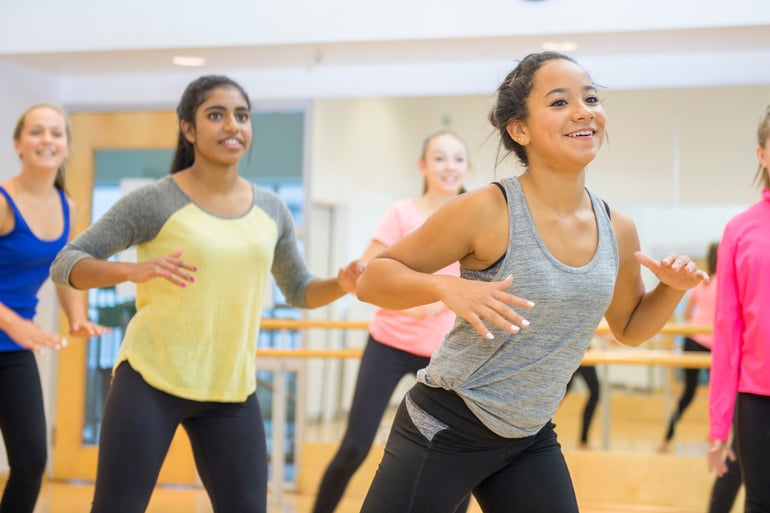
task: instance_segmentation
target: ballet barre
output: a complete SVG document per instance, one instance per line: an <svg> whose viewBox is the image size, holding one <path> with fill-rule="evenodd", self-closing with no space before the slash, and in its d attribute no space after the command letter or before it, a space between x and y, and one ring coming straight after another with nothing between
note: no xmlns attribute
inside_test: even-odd
<svg viewBox="0 0 770 513"><path fill-rule="evenodd" d="M360 359L364 348L330 349L309 349L257 348L256 359L274 359L278 366L274 369L273 394L271 461L272 466L270 482L274 502L281 503L284 485L283 480L285 466L284 450L288 393L287 367L284 362L288 360L327 359ZM710 353L687 353L679 351L639 347L626 347L618 343L617 347L592 349L587 351L581 364L601 366L602 373L600 402L602 406L602 444L604 449L609 449L610 418L609 383L607 371L609 365L636 365L693 368L710 368ZM369 323L365 321L262 319L261 330L294 331L306 329L326 329L367 330ZM698 326L670 323L663 326L658 335L688 335L712 332L712 326ZM611 331L604 323L596 328L596 336L611 336Z"/></svg>

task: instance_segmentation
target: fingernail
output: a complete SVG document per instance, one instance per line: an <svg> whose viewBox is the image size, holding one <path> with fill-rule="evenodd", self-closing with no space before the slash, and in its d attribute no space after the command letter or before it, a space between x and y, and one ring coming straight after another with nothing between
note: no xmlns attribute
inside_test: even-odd
<svg viewBox="0 0 770 513"><path fill-rule="evenodd" d="M528 299L527 304L530 307L534 307L535 305L536 304L532 301L529 301Z"/></svg>
<svg viewBox="0 0 770 513"><path fill-rule="evenodd" d="M520 329L519 326L515 325L512 325L510 328L512 332L517 333L521 330Z"/></svg>
<svg viewBox="0 0 770 513"><path fill-rule="evenodd" d="M522 319L521 323L523 326L527 327L531 324L530 323L528 320L524 319Z"/></svg>
<svg viewBox="0 0 770 513"><path fill-rule="evenodd" d="M485 338L488 340L492 340L494 339L494 335L490 332L488 332L485 334Z"/></svg>

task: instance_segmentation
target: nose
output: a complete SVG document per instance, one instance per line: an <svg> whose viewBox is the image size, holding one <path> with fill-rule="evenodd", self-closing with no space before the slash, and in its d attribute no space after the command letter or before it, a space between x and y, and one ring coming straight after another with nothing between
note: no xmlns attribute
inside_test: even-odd
<svg viewBox="0 0 770 513"><path fill-rule="evenodd" d="M574 115L575 119L581 120L582 119L593 119L596 114L590 106L583 102L579 102L575 111Z"/></svg>
<svg viewBox="0 0 770 513"><path fill-rule="evenodd" d="M229 115L225 117L224 129L227 131L234 132L238 131L238 125L236 120L234 116L233 115Z"/></svg>

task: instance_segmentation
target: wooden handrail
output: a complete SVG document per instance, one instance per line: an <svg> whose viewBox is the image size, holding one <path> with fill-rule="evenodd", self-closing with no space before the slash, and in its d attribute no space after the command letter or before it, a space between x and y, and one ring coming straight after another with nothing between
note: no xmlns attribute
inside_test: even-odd
<svg viewBox="0 0 770 513"><path fill-rule="evenodd" d="M632 365L646 365L691 368L710 368L711 357L710 353L700 352L681 352L670 350L635 348L616 349L593 349L587 352L583 359L583 365L627 364ZM359 348L337 349L285 349L261 348L257 350L257 357L270 358L293 358L308 359L312 358L329 359L353 359L361 357L363 350ZM263 319L262 329L273 330L292 330L318 328L333 329L368 329L368 322L356 321L331 321L272 319ZM671 323L664 326L659 333L666 334L684 334L711 333L712 326L696 326ZM600 325L597 329L597 335L610 334L607 325Z"/></svg>
<svg viewBox="0 0 770 513"><path fill-rule="evenodd" d="M346 321L324 320L305 320L266 318L261 321L261 328L265 330L292 330L318 328L327 329L368 329L369 321ZM686 324L668 323L657 333L662 334L673 334L686 335L706 333L712 333L713 329L710 325L692 325ZM611 333L608 327L604 322L597 327L596 332L597 335L606 335Z"/></svg>

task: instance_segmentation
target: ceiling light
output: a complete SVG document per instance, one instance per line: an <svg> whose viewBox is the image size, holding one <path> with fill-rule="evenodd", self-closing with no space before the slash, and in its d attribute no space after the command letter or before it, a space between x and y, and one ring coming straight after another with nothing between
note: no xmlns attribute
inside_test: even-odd
<svg viewBox="0 0 770 513"><path fill-rule="evenodd" d="M552 41L547 41L541 44L542 49L547 51L564 52L569 52L577 50L577 43L570 41L564 41L560 42Z"/></svg>
<svg viewBox="0 0 770 513"><path fill-rule="evenodd" d="M175 56L172 58L172 62L177 65L181 66L196 67L205 65L205 58L201 57L193 56Z"/></svg>

